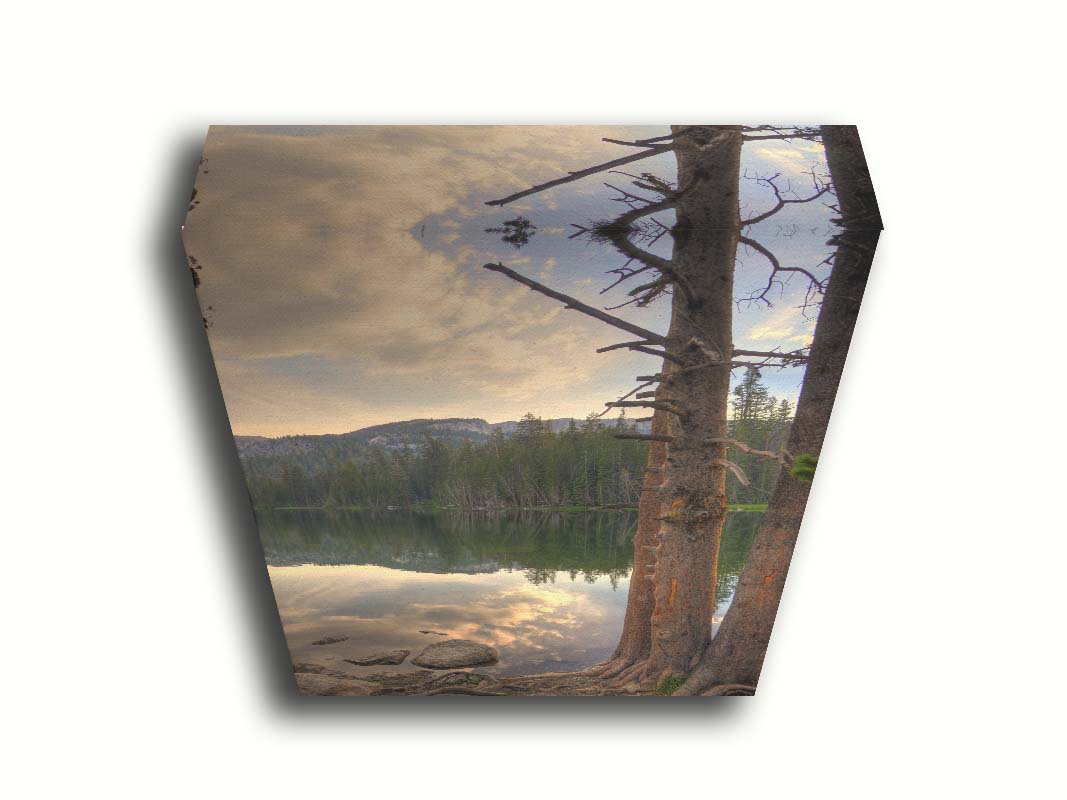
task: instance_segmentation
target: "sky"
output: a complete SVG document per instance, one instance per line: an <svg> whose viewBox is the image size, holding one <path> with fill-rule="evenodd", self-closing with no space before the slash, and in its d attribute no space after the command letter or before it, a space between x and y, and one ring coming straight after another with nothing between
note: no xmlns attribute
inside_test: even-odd
<svg viewBox="0 0 1067 800"><path fill-rule="evenodd" d="M596 355L595 348L633 338L481 267L498 261L559 291L601 308L625 302L628 283L601 295L625 260L608 245L570 239L572 225L607 218L626 210L604 182L631 189L627 175L600 173L497 208L484 202L634 151L601 139L635 139L668 134L663 127L503 126L211 127L206 141L195 201L182 232L187 251L201 266L198 293L234 434L272 436L345 432L376 424L415 418L478 417L494 422L517 419L528 411L545 418L584 417L633 388L635 376L658 370L657 358L623 350ZM772 290L770 307L743 299L764 286L771 267L759 254L741 247L735 279L735 348L793 350L810 343L814 311L801 309L806 289L798 278ZM812 189L811 169L826 170L821 145L810 142L755 141L744 144L740 205L743 219L773 206L773 193L753 178L780 173L779 185L805 197ZM783 264L815 268L828 253L832 198L796 205L745 232L776 253ZM538 227L529 244L517 250L484 230L521 214ZM657 332L667 329L669 297L643 309L631 307L611 312ZM773 395L795 401L804 374L799 368L762 373ZM674 179L674 158L669 152L622 168ZM669 256L669 237L663 237L657 251Z"/></svg>

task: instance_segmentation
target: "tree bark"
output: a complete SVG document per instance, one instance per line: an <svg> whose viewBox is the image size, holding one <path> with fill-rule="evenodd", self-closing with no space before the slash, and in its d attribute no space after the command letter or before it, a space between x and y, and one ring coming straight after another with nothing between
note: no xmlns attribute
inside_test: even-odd
<svg viewBox="0 0 1067 800"><path fill-rule="evenodd" d="M648 568L653 562L653 554L661 511L660 489L666 454L666 442L651 440L639 503L637 524L633 543L634 557L623 629L617 648L607 663L590 671L607 679L623 674L626 670L645 661L650 653L651 617L654 606L652 578L655 570ZM653 415L650 432L655 435L667 435L667 412L656 410ZM662 392L657 390L657 400Z"/></svg>
<svg viewBox="0 0 1067 800"><path fill-rule="evenodd" d="M820 453L882 225L856 128L849 126L823 126L823 141L841 212L841 232L833 239L837 246L835 262L821 310L787 448L793 455ZM675 695L697 695L714 691L711 687L733 684L755 686L759 677L809 493L810 483L794 478L784 467L745 564L732 604L715 637L706 650L698 667Z"/></svg>
<svg viewBox="0 0 1067 800"><path fill-rule="evenodd" d="M708 126L690 130L674 142L679 171L672 269L687 286L687 292L675 290L672 297L672 323L666 347L678 360L663 385L668 399L682 414L667 412L667 430L672 439L667 445L659 496L662 513L654 544L653 602L649 659L642 677L646 683L690 671L710 640L718 551L726 510L726 444L707 444L709 438L725 439L732 345L733 277L740 224L738 201L742 139L740 126ZM724 363L699 368L710 360Z"/></svg>

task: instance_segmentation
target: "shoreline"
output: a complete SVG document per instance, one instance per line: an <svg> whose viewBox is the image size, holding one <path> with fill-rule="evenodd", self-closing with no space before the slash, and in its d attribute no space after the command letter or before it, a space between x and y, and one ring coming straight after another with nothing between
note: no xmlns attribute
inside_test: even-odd
<svg viewBox="0 0 1067 800"><path fill-rule="evenodd" d="M638 505L615 504L600 506L514 506L480 507L445 506L423 504L404 506L352 506L334 505L312 506L282 506L272 507L254 506L254 511L373 511L377 512L402 511L414 511L427 513L442 512L485 513L503 513L521 511L566 513L620 511L638 511ZM726 509L731 512L765 512L768 504L739 504L729 503Z"/></svg>

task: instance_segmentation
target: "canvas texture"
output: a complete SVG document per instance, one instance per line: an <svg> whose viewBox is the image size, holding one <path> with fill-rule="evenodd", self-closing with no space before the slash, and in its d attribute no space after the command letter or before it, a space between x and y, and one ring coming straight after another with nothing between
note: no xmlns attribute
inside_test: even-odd
<svg viewBox="0 0 1067 800"><path fill-rule="evenodd" d="M882 225L858 130L852 126L666 124L658 126L220 126L209 129L182 235L292 663L300 695L637 696L678 698L754 694L823 445Z"/></svg>

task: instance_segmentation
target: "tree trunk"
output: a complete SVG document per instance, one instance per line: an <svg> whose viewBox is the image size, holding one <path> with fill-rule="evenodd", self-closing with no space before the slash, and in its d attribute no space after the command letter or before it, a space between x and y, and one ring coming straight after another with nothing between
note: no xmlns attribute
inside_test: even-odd
<svg viewBox="0 0 1067 800"><path fill-rule="evenodd" d="M676 411L666 413L669 436L659 495L662 512L654 544L653 599L650 652L643 678L646 683L690 671L710 640L718 549L726 513L725 480L726 445L707 443L710 438L725 439L732 350L733 273L740 226L738 199L742 139L739 125L693 128L675 140L678 167L677 220L672 232L674 238L672 320L666 348L676 360L663 384L668 401ZM727 362L709 367L710 361Z"/></svg>
<svg viewBox="0 0 1067 800"><path fill-rule="evenodd" d="M790 453L819 456L849 347L881 227L877 206L856 129L851 126L824 126L823 141L842 216L842 230L835 238L837 253L819 319L787 448ZM792 477L787 469L783 469L739 580L732 605L698 667L675 695L707 694L711 687L741 684L754 687L759 677L808 496L810 483Z"/></svg>
<svg viewBox="0 0 1067 800"><path fill-rule="evenodd" d="M651 620L654 602L652 581L646 577L654 574L648 565L652 564L655 537L659 528L659 517L661 513L660 488L666 453L666 443L652 440L649 445L648 459L639 500L637 525L633 542L634 557L623 629L618 645L610 660L599 668L588 671L608 679L620 675L630 668L647 660L650 650ZM650 432L660 435L667 434L667 416L664 412L654 411ZM656 399L663 399L661 390Z"/></svg>

